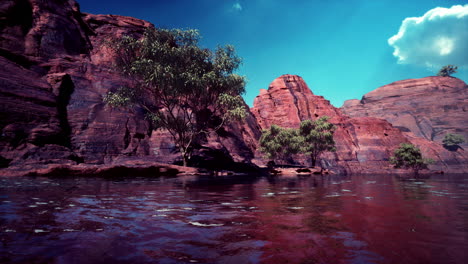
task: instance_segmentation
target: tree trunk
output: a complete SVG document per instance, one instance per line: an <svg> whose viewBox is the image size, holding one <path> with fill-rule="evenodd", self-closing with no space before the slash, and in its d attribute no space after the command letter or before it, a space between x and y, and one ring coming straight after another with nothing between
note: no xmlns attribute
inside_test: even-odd
<svg viewBox="0 0 468 264"><path fill-rule="evenodd" d="M315 158L312 154L311 156L312 166L312 168L315 168L316 162L316 156Z"/></svg>
<svg viewBox="0 0 468 264"><path fill-rule="evenodd" d="M186 167L188 166L189 159L189 155L188 154L182 146L180 149L181 155L182 153L183 162L183 166Z"/></svg>

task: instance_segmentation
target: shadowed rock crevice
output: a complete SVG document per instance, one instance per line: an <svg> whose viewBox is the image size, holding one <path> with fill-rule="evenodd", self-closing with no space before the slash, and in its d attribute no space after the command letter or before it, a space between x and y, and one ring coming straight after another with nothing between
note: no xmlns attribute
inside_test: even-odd
<svg viewBox="0 0 468 264"><path fill-rule="evenodd" d="M34 65L35 62L31 60L27 57L20 54L17 54L5 49L1 48L0 49L0 56L5 58L16 63L21 66L27 69L30 69L32 65Z"/></svg>
<svg viewBox="0 0 468 264"><path fill-rule="evenodd" d="M32 27L33 23L33 11L31 3L27 0L3 0L0 4L0 36L2 36L0 39L0 47L14 48L14 50L22 52L22 48L21 43L15 43L15 37L23 37L27 34ZM9 37L11 33L14 37Z"/></svg>
<svg viewBox="0 0 468 264"><path fill-rule="evenodd" d="M7 168L9 165L11 161L11 159L7 159L1 156L0 157L0 168Z"/></svg>
<svg viewBox="0 0 468 264"><path fill-rule="evenodd" d="M133 157L140 159L150 158L155 161L170 163L177 161L180 155L175 151L170 135L164 130L154 131L154 127L144 118L144 113L122 109L112 109L102 102L103 95L123 85L129 85L133 81L113 70L112 66L115 58L113 52L102 44L108 40L127 35L140 37L148 27L154 27L151 23L134 18L112 15L81 14L78 4L73 0L62 1L24 0L2 0L0 4L0 115L0 155L17 165L33 163L73 163L108 164L119 158L127 159ZM256 143L260 133L254 118L250 115L245 122L235 122L226 128L227 133L226 137L216 137L210 136L207 140L207 148L222 149L218 154L226 155L233 162L249 162L255 151Z"/></svg>
<svg viewBox="0 0 468 264"><path fill-rule="evenodd" d="M131 137L130 132L128 126L128 118L125 124L125 132L123 140L124 145L123 149L127 149L130 143Z"/></svg>
<svg viewBox="0 0 468 264"><path fill-rule="evenodd" d="M71 134L71 128L68 119L68 115L67 108L69 104L71 96L74 91L74 84L71 78L68 74L64 75L60 85L57 99L57 103L58 117L60 123L61 131L61 135L60 135L57 143L67 147L71 147L71 140L70 138Z"/></svg>
<svg viewBox="0 0 468 264"><path fill-rule="evenodd" d="M103 103L102 99L106 93L123 85L129 85L132 81L112 69L115 56L111 50L102 45L106 41L123 35L142 36L146 28L153 26L150 22L124 16L81 14L75 0L60 1L28 0L2 0L0 4L0 154L6 161L0 162L8 166L28 164L34 169L35 165L88 163L113 166L116 160L120 163L131 158L140 160L149 159L153 162L176 163L180 157L168 132L163 130L155 130L142 112L122 109L113 109ZM210 132L199 146L198 154L212 163L218 162L227 168L249 166L254 162L260 165L266 162L257 150L261 129L276 124L288 127L297 127L301 120L314 119L326 115L331 117L330 121L337 126L336 139L338 152L324 154L324 165L340 172L366 172L389 169L388 158L401 142L411 142L421 147L422 152L429 157L436 157L439 161L434 168L442 168L441 164L457 164L459 172L468 171L466 158L462 155L463 150L452 152L445 149L439 143L445 131L453 133L460 131L466 134L466 112L468 108L466 96L466 84L455 78L433 77L418 80L397 82L382 90L377 90L366 95L361 101L355 100L343 109L344 113L330 105L323 97L314 95L299 76L285 75L275 80L268 91L262 89L246 119L226 125L218 133ZM426 135L436 142L410 134L413 129L429 131ZM420 113L429 114L427 121L416 123ZM428 90L426 86L434 84L438 89ZM405 128L403 133L395 127ZM411 104L415 97L419 102ZM387 103L392 100L397 104Z"/></svg>

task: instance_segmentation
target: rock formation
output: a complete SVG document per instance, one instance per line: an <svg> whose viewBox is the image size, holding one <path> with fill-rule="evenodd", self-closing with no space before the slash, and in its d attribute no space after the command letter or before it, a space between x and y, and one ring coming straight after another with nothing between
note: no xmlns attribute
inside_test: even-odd
<svg viewBox="0 0 468 264"><path fill-rule="evenodd" d="M166 132L154 130L144 118L141 109L112 109L103 103L103 97L107 92L120 86L128 81L112 68L113 55L104 44L107 40L124 35L140 36L147 27L154 27L148 22L134 18L110 15L94 15L81 13L76 1L4 0L0 5L0 164L4 167L32 163L39 164L60 163L72 165L78 163L96 164L111 163L122 158L135 156L170 163L176 161L179 156ZM248 116L246 122L232 124L225 127L221 133L212 133L201 147L200 155L209 155L214 153L228 162L250 162L259 132L256 122L252 116Z"/></svg>
<svg viewBox="0 0 468 264"><path fill-rule="evenodd" d="M124 35L140 36L146 28L154 26L148 22L130 17L83 14L74 0L54 1L30 0L3 0L0 4L0 166L3 175L23 170L23 174L34 174L35 170L44 172L91 171L99 174L98 165L113 173L113 167L124 163L126 168L136 168L140 171L151 164L176 162L180 156L167 132L155 129L145 120L142 109L113 109L103 103L103 95L129 81L112 68L113 54L104 44L110 39ZM360 101L347 102L342 109L337 109L321 96L314 95L299 76L285 75L273 81L268 90L262 90L244 122L233 123L207 135L199 145L193 162L201 166L210 166L215 169L241 169L240 164L266 163L257 149L261 128L268 128L272 123L287 127L297 127L301 120L313 119L326 114L337 127L336 136L337 152L324 155L322 165L343 172L386 172L389 168L388 159L400 142L410 141L421 147L423 152L437 161L433 168L447 171L468 172L467 159L462 149L452 153L441 146L440 141L445 131L466 135L466 84L454 78L438 77L398 82L369 93ZM379 110L379 101L386 108Z"/></svg>
<svg viewBox="0 0 468 264"><path fill-rule="evenodd" d="M468 140L468 85L459 79L451 77L425 77L427 78L402 80L381 87L364 95L361 100L347 100L340 109L346 114L352 117L359 117L370 116L385 119L400 130L415 144L421 147L430 157L442 159L445 166L449 166L455 170L468 167L468 156L464 150L468 147L468 142L463 143L460 148L448 153L441 145L445 134L450 133L460 134ZM427 141L432 141L430 145Z"/></svg>
<svg viewBox="0 0 468 264"><path fill-rule="evenodd" d="M468 123L466 118L468 109L468 87L462 80L451 77L425 77L427 78L405 80L392 83L381 87L364 95L361 100L347 100L341 108L343 112L352 117L363 116L372 116L384 119L391 123L403 132L411 131L415 136L425 138L432 141L441 142L446 133L454 133L461 134L468 139Z"/></svg>
<svg viewBox="0 0 468 264"><path fill-rule="evenodd" d="M418 138L411 134L403 133L398 129L385 120L370 116L362 116L350 117L344 114L341 110L334 107L321 96L314 95L304 82L301 77L292 75L283 75L272 82L267 90L261 89L260 95L256 97L252 111L263 130L274 124L286 127L298 127L301 121L308 119L314 120L323 115L330 116L330 122L336 125L335 139L337 148L337 153L329 153L324 156L322 165L326 167L337 167L344 171L357 172L384 172L391 169L388 162L389 158L400 143L411 142L421 147L423 154L436 160L436 164L431 168L447 171L468 170L466 160L462 155L447 151L439 144L423 138ZM399 102L406 105L408 102Z"/></svg>

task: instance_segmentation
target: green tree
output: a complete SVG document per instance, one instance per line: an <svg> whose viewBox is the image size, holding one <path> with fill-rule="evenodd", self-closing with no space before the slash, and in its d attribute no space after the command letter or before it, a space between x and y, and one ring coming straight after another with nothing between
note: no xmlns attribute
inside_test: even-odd
<svg viewBox="0 0 468 264"><path fill-rule="evenodd" d="M441 68L437 74L439 76L447 77L452 75L453 74L457 72L458 67L453 65L446 65Z"/></svg>
<svg viewBox="0 0 468 264"><path fill-rule="evenodd" d="M152 123L154 128L166 129L172 137L182 156L184 166L188 165L193 148L194 140L203 133L218 129L227 121L237 118L244 118L246 113L244 104L240 95L244 92L245 78L234 73L242 61L236 55L233 46L218 47L215 51L198 47L200 36L198 30L184 30L176 29L172 30L149 28L140 39L127 36L107 42L108 46L116 53L116 68L131 79L130 85L118 89L107 94L104 101L115 107L139 106L145 110L147 117Z"/></svg>
<svg viewBox="0 0 468 264"><path fill-rule="evenodd" d="M443 141L442 142L444 147L450 150L455 150L459 148L459 145L464 143L465 141L464 137L461 135L449 133L447 133L444 137Z"/></svg>
<svg viewBox="0 0 468 264"><path fill-rule="evenodd" d="M295 129L282 128L282 127L276 125L272 125L269 129L263 130L259 142L260 147L260 151L264 153L267 158L273 161L276 159L287 160L291 158L291 156L298 153L300 149L300 143L299 139L297 135L297 130Z"/></svg>
<svg viewBox="0 0 468 264"><path fill-rule="evenodd" d="M394 151L394 155L390 159L390 163L394 165L395 168L413 169L415 175L418 175L419 170L426 169L429 164L433 163L433 160L423 158L420 149L413 145L409 143L402 143L399 148Z"/></svg>
<svg viewBox="0 0 468 264"><path fill-rule="evenodd" d="M298 134L300 138L301 144L301 151L302 153L310 155L312 164L312 167L315 167L317 161L322 153L326 151L330 151L332 152L336 151L335 144L333 136L335 130L335 126L328 122L329 118L330 117L324 116L314 121L309 120L305 120L301 122Z"/></svg>

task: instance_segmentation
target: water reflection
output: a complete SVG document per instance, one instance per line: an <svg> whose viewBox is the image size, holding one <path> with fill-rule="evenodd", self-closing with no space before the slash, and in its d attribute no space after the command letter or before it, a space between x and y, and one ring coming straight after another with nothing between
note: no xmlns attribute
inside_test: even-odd
<svg viewBox="0 0 468 264"><path fill-rule="evenodd" d="M45 178L12 178L0 179L0 263L6 263L204 263L466 263L468 248L468 180L463 176L439 175L425 179L411 179L382 175L343 176L341 175L304 177L215 177L164 179L137 178L112 180L85 178L51 179Z"/></svg>

